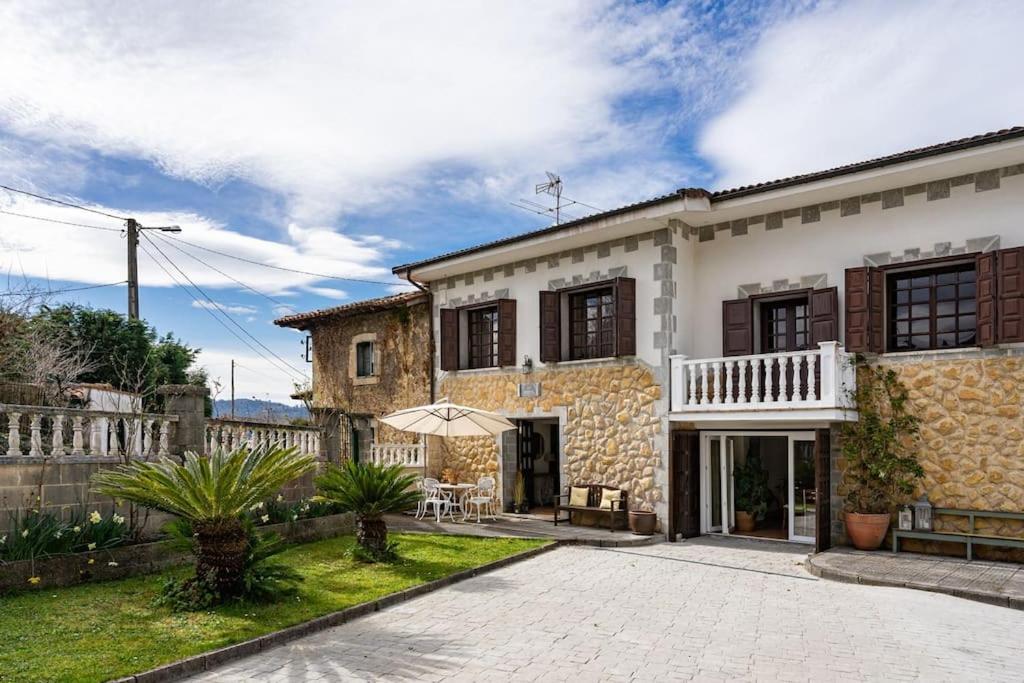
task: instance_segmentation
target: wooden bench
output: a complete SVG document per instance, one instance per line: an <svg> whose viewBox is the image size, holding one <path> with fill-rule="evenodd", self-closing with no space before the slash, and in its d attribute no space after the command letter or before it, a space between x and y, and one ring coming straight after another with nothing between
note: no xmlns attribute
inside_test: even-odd
<svg viewBox="0 0 1024 683"><path fill-rule="evenodd" d="M898 552L900 539L908 539L954 542L966 544L966 560L973 560L973 545L979 545L1024 548L1024 538L1016 538L976 532L975 518L1010 519L1024 521L1024 513L998 511L968 510L945 508L934 508L933 517L938 515L969 517L969 532L907 530L893 529L893 553Z"/></svg>
<svg viewBox="0 0 1024 683"><path fill-rule="evenodd" d="M554 496L554 525L557 526L559 522L567 522L571 524L571 512L593 512L608 515L609 529L614 532L616 517L622 517L624 529L628 527L628 514L627 492L616 487L600 484L586 484L569 487L569 493ZM571 493L571 488L588 488L587 506L573 506L568 504ZM616 490L620 492L618 501L613 501L610 509L599 507L604 490ZM560 519L560 511L568 511L569 517Z"/></svg>

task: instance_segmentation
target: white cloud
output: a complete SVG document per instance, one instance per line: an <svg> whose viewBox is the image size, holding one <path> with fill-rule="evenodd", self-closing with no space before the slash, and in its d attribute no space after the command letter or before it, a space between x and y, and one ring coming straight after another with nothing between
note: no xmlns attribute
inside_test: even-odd
<svg viewBox="0 0 1024 683"><path fill-rule="evenodd" d="M640 5L591 0L555 2L285 2L254 4L183 2L158 6L124 2L116 6L51 0L3 4L0 15L0 125L25 138L151 160L171 175L213 185L236 177L280 193L290 202L291 216L303 225L328 223L336 213L362 206L415 200L439 166L462 168L467 175L578 167L622 153L638 160L660 156L665 130L681 112L701 111L727 91L728 56L748 44L759 20L798 0L767 4L750 0L719 9L699 0ZM638 93L667 96L659 107L622 111L623 101Z"/></svg>
<svg viewBox="0 0 1024 683"><path fill-rule="evenodd" d="M744 66L746 88L742 95L705 129L699 149L720 171L719 187L727 187L826 168L982 132L1024 123L1024 88L1020 87L1020 37L1024 29L1024 4L1014 0L979 3L938 0L893 3L874 0L830 6L780 25L765 35Z"/></svg>
<svg viewBox="0 0 1024 683"><path fill-rule="evenodd" d="M205 300L193 300L191 306L195 308L211 310L217 310L236 315L252 315L258 311L255 307L244 305L222 304ZM254 319L250 317L250 321Z"/></svg>
<svg viewBox="0 0 1024 683"><path fill-rule="evenodd" d="M230 398L230 384L231 360L236 362L235 382L236 398L252 398L296 404L289 396L295 391L294 382L290 375L284 373L269 361L248 352L241 352L231 349L219 349L203 348L197 358L196 365L207 370L211 385L211 397L225 399ZM294 354L280 354L293 366L301 368L306 364ZM220 385L219 394L214 382Z"/></svg>
<svg viewBox="0 0 1024 683"><path fill-rule="evenodd" d="M345 292L322 284L337 282L315 275L270 269L222 255L227 254L251 261L326 275L384 282L398 282L385 264L392 242L348 236L326 227L304 227L293 223L287 227L287 242L279 242L243 234L200 215L186 212L129 212L120 208L88 205L115 215L133 214L143 225L181 225L183 242L157 232L140 241L139 268L141 286L171 287L177 281L188 285L185 275L200 287L241 289L238 280L269 296L287 296L301 291L343 299ZM0 268L29 276L96 284L125 280L125 236L117 231L99 231L0 213ZM36 217L115 229L122 227L117 221L0 190L0 210ZM167 262L167 258L176 263L181 273Z"/></svg>

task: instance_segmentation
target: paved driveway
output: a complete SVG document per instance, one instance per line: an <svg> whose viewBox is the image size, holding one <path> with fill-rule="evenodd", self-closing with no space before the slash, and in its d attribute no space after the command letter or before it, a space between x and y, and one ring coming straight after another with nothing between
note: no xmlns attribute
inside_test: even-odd
<svg viewBox="0 0 1024 683"><path fill-rule="evenodd" d="M815 579L801 567L807 551L781 544L725 539L702 540L629 549L563 548L212 671L197 680L235 681L442 680L588 681L744 679L798 681L849 680L1022 680L1024 667L1019 645L1024 626L1024 612L905 589L860 586Z"/></svg>

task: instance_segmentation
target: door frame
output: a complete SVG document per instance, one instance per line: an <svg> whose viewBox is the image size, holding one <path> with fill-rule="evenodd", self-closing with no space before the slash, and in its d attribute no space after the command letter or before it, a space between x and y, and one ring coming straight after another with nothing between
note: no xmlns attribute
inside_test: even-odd
<svg viewBox="0 0 1024 683"><path fill-rule="evenodd" d="M734 524L735 507L734 502L734 456L728 436L771 436L787 438L787 498L788 508L786 541L813 544L817 540L813 537L793 536L795 507L793 486L794 468L794 441L808 441L815 445L817 435L815 429L774 430L734 430L700 430L700 492L701 496L700 515L700 530L702 534L720 534L726 536L732 535L728 528ZM720 530L712 530L710 505L711 497L710 455L712 439L719 439L720 467L720 497L722 526ZM819 465L816 459L815 464L816 471Z"/></svg>

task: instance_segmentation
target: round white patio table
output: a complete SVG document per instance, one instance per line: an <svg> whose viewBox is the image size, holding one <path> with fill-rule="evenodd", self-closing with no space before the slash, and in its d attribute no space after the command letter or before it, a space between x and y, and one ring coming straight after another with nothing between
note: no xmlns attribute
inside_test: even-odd
<svg viewBox="0 0 1024 683"><path fill-rule="evenodd" d="M476 484L464 483L451 484L441 483L437 486L443 491L448 492L452 495L452 510L457 509L462 515L464 521L466 517L464 502L467 495L476 488Z"/></svg>

